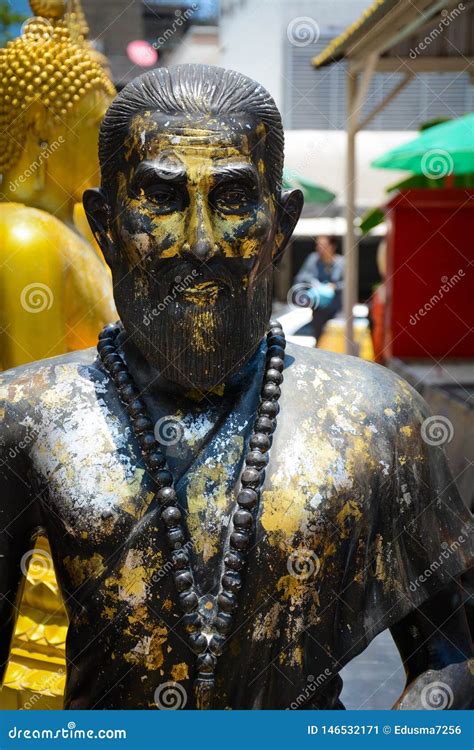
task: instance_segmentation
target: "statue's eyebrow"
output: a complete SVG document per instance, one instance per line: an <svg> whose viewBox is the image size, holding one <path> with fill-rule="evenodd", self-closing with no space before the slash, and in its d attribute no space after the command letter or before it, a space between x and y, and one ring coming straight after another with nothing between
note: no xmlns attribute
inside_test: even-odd
<svg viewBox="0 0 474 750"><path fill-rule="evenodd" d="M213 169L212 175L215 184L230 180L244 180L253 184L253 185L257 185L258 181L258 174L256 168L251 164L247 162L240 163L231 163L223 165L217 165L215 169Z"/></svg>
<svg viewBox="0 0 474 750"><path fill-rule="evenodd" d="M182 182L186 180L186 171L185 166L177 162L142 162L137 168L132 182L146 183L161 181L161 180L172 183Z"/></svg>

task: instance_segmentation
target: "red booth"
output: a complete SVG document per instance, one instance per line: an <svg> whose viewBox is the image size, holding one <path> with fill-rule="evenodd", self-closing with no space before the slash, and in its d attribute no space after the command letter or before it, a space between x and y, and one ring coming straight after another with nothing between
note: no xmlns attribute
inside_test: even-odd
<svg viewBox="0 0 474 750"><path fill-rule="evenodd" d="M386 288L387 294L385 347L386 356L402 358L459 358L474 357L474 189L441 188L437 189L406 189L397 194L385 208L388 225L387 242L387 271Z"/></svg>

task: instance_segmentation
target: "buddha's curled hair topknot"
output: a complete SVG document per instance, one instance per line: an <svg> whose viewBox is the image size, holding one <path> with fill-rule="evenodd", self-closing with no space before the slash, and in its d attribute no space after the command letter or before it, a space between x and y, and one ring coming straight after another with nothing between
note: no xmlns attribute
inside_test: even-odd
<svg viewBox="0 0 474 750"><path fill-rule="evenodd" d="M134 116L146 111L156 111L174 115L184 113L234 115L245 113L252 115L265 126L269 169L269 180L271 188L276 192L281 188L284 138L281 116L271 96L262 86L241 73L207 65L182 65L170 68L157 68L145 73L128 84L115 99L109 108L102 124L99 141L99 156L102 174L102 185L106 190L114 181L124 142L129 131L131 121Z"/></svg>
<svg viewBox="0 0 474 750"><path fill-rule="evenodd" d="M68 114L89 91L104 94L110 99L114 96L115 90L111 80L85 38L87 30L79 0L31 0L31 6L34 12L43 14L28 19L22 28L22 33L0 49L0 175L16 165L20 158L29 130L33 128L36 120L37 107L42 108L49 121L55 123L64 123Z"/></svg>

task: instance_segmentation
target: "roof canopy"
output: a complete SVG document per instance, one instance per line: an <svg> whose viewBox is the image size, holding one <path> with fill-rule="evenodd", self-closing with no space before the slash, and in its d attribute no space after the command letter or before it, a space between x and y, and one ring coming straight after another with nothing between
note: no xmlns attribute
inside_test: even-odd
<svg viewBox="0 0 474 750"><path fill-rule="evenodd" d="M314 66L319 68L337 61L346 58L354 71L362 68L368 56L377 55L377 71L398 71L405 61L413 72L465 70L469 63L474 71L474 0L379 0L375 0L355 22L329 44L313 61Z"/></svg>

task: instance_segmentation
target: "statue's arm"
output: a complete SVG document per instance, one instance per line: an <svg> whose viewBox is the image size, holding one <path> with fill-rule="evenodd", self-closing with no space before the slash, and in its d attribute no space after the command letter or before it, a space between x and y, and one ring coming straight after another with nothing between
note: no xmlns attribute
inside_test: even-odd
<svg viewBox="0 0 474 750"><path fill-rule="evenodd" d="M474 694L474 674L472 656L472 643L463 602L463 591L459 583L453 580L451 584L437 593L420 607L391 628L391 632L404 663L407 679L405 690L394 705L395 709L425 709L439 708L466 709L470 707Z"/></svg>
<svg viewBox="0 0 474 750"><path fill-rule="evenodd" d="M6 416L7 410L0 400L0 442L0 685L3 681L9 655L11 642L18 613L18 608L24 580L24 572L27 568L30 556L28 553L34 545L33 539L39 524L36 517L37 503L29 483L26 467L25 446L17 425Z"/></svg>

